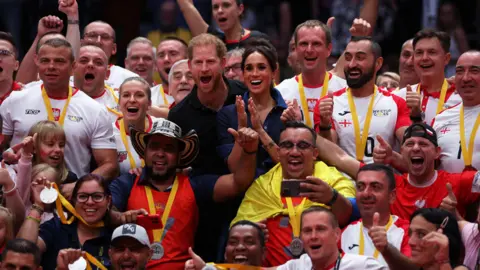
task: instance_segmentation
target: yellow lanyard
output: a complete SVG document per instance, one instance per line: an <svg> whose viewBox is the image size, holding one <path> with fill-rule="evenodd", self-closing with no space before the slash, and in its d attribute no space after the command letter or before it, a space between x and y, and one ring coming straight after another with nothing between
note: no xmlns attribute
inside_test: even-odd
<svg viewBox="0 0 480 270"><path fill-rule="evenodd" d="M259 270L263 269L262 267L245 265L237 264L222 264L208 263L208 265L211 265L218 269L223 270L231 269L246 270Z"/></svg>
<svg viewBox="0 0 480 270"><path fill-rule="evenodd" d="M130 150L129 144L127 140L127 137L124 123L124 119L118 119L119 123L120 131L120 135L126 151L127 153L131 168L132 169L136 168L137 166L134 158L131 151ZM144 161L145 160L141 159L141 167L144 167ZM149 128L146 126L145 130L147 130Z"/></svg>
<svg viewBox="0 0 480 270"><path fill-rule="evenodd" d="M173 186L171 190L163 213L161 218L163 226L162 228L157 230L153 230L154 242L160 242L162 241L162 237L165 227L166 229L168 217L170 213L172 205L175 199L176 194L178 189L179 182L177 176L174 181ZM155 204L153 199L153 195L150 187L145 185L145 189L149 208L149 213L155 215L156 213L156 209Z"/></svg>
<svg viewBox="0 0 480 270"><path fill-rule="evenodd" d="M446 79L444 79L444 81L442 85L441 91L437 107L436 114L439 114L443 109L444 104L448 87L448 83ZM421 87L420 82L417 87L417 93L420 93Z"/></svg>
<svg viewBox="0 0 480 270"><path fill-rule="evenodd" d="M54 121L55 123L55 118L53 114L51 103L49 98L43 85L41 90L42 92L42 97L45 105L48 116L48 120L50 121ZM72 90L71 86L69 86L68 97L66 102L61 112L61 114L58 123L63 127L64 122L69 103L71 99L72 95Z"/></svg>
<svg viewBox="0 0 480 270"><path fill-rule="evenodd" d="M103 270L107 270L107 268L103 265L93 256L87 252L85 252L85 256L87 261L87 270L92 270L90 263L94 264L97 268Z"/></svg>
<svg viewBox="0 0 480 270"><path fill-rule="evenodd" d="M363 228L363 222L361 222L360 225L359 245L359 255L364 255L365 245L364 235ZM389 229L393 223L393 219L391 215L390 216L389 220L385 228L386 231L388 232ZM373 255L373 256L376 260L377 259L379 255L379 252L376 248Z"/></svg>
<svg viewBox="0 0 480 270"><path fill-rule="evenodd" d="M60 192L56 183L52 183L52 185L56 190L58 193L58 197L56 201L56 205L57 213L63 225L64 224L68 224L66 225L72 224L75 218L76 218L86 225L90 227L98 228L99 227L104 227L104 225L103 221L98 222L94 224L90 224L85 221L76 211L74 207L72 206L68 200L66 200ZM73 215L68 221L63 210L63 207Z"/></svg>
<svg viewBox="0 0 480 270"><path fill-rule="evenodd" d="M367 111L362 134L361 135L357 111L356 112L356 108L350 88L347 88L347 94L350 111L351 111L355 137L356 149L356 156L357 160L362 161L364 156L365 148L369 132L369 129L373 112L373 107L376 94L378 90L376 85L373 94L370 99L369 105Z"/></svg>
<svg viewBox="0 0 480 270"><path fill-rule="evenodd" d="M303 198L301 203L296 207L293 206L292 198L290 197L286 197L285 199L287 203L287 207L289 215L289 222L292 227L293 235L298 238L300 234L300 220L304 205L306 201L306 198Z"/></svg>
<svg viewBox="0 0 480 270"><path fill-rule="evenodd" d="M299 94L300 96L301 104L304 116L306 121L306 125L310 127L313 127L311 117L310 119L310 114L307 99L305 95L305 92L303 82L302 74L301 73L298 77ZM329 77L329 73L327 71L325 74L323 86L322 91L320 98L324 97L328 92Z"/></svg>
<svg viewBox="0 0 480 270"><path fill-rule="evenodd" d="M162 95L164 102L165 106L168 106L169 104L168 99L167 101L166 95L163 88L163 85L160 85L159 90L161 95Z"/></svg>
<svg viewBox="0 0 480 270"><path fill-rule="evenodd" d="M115 94L114 90L109 86L107 85L105 85L105 89L111 94L114 99L116 103L117 105L119 101ZM105 105L107 109L107 110L116 115L119 117L121 117L123 116L122 113L115 110Z"/></svg>
<svg viewBox="0 0 480 270"><path fill-rule="evenodd" d="M478 114L471 133L470 135L468 148L467 149L466 142L465 133L464 112L464 107L462 103L460 110L460 138L462 153L465 165L466 166L470 166L472 165L472 161L474 148L474 144L477 131L480 124L480 114Z"/></svg>

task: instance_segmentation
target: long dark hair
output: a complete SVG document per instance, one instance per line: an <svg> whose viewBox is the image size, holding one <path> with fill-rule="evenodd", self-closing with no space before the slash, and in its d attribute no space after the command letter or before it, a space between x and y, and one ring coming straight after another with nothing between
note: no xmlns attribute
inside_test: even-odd
<svg viewBox="0 0 480 270"><path fill-rule="evenodd" d="M434 208L423 208L415 211L412 215L410 219L410 224L414 218L419 215L421 216L429 222L435 225L437 229L438 229L444 220L448 217L448 221L443 229L443 234L446 235L449 241L449 253L450 263L452 268L462 264L461 259L463 252L464 247L462 241L461 235L456 217L449 212L442 209Z"/></svg>

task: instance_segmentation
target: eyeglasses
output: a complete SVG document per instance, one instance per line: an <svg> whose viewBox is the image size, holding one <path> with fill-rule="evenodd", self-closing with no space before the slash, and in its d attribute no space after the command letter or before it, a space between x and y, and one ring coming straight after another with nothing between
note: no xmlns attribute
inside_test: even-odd
<svg viewBox="0 0 480 270"><path fill-rule="evenodd" d="M89 201L87 200L91 197L94 202L103 202L106 196L105 194L100 192L95 192L97 193L78 193L76 199L77 197L77 202L83 203Z"/></svg>
<svg viewBox="0 0 480 270"><path fill-rule="evenodd" d="M99 36L103 41L113 40L114 38L108 34L101 34L93 32L88 32L90 33L84 33L84 38L86 39L93 40L98 39Z"/></svg>
<svg viewBox="0 0 480 270"><path fill-rule="evenodd" d="M231 70L235 72L236 71L240 71L241 69L241 65L242 64L239 63L235 64L231 66L226 66L225 69L225 73L227 73Z"/></svg>
<svg viewBox="0 0 480 270"><path fill-rule="evenodd" d="M295 147L297 147L298 150L303 151L314 147L312 144L305 141L301 141L297 143L293 143L292 141L284 141L278 144L279 148L285 150L291 150Z"/></svg>

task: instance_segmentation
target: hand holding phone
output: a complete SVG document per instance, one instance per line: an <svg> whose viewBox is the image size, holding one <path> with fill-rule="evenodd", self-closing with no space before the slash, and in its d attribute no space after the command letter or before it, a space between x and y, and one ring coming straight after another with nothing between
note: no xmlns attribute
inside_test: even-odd
<svg viewBox="0 0 480 270"><path fill-rule="evenodd" d="M137 225L139 225L143 227L147 230L154 230L163 228L163 226L160 215L158 214L154 214L156 215L141 215L137 216Z"/></svg>
<svg viewBox="0 0 480 270"><path fill-rule="evenodd" d="M310 180L300 179L287 179L282 181L281 186L281 196L284 197L300 197L300 193L302 193L311 192L312 190L304 188L303 188L299 185L302 183L307 183L311 184L314 183Z"/></svg>

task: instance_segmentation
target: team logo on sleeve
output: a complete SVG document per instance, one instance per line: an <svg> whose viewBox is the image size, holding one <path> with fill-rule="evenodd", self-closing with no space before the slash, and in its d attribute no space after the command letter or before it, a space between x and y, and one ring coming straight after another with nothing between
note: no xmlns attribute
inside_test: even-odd
<svg viewBox="0 0 480 270"><path fill-rule="evenodd" d="M127 159L128 153L127 151L118 151L117 156L118 162L120 163L126 160Z"/></svg>

